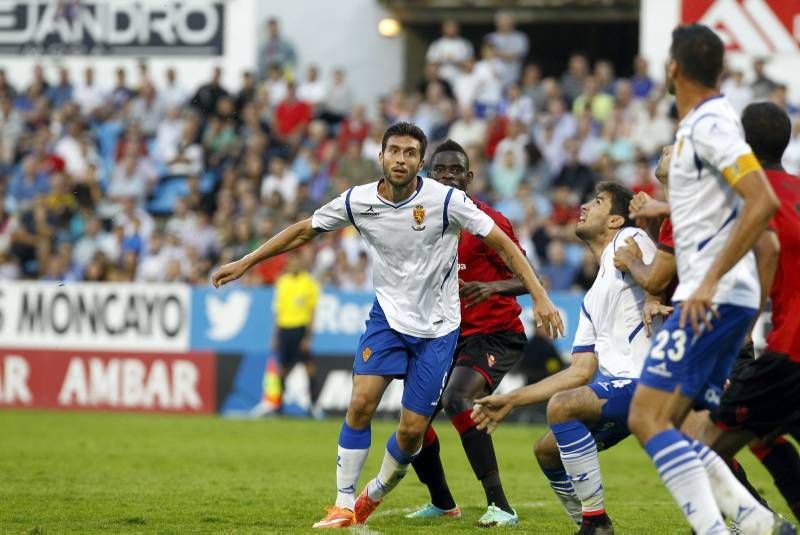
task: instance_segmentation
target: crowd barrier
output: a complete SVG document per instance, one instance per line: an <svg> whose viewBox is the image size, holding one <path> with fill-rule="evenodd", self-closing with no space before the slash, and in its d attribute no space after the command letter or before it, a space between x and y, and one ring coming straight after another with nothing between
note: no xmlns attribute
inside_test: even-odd
<svg viewBox="0 0 800 535"><path fill-rule="evenodd" d="M236 286L220 289L174 284L115 284L28 282L0 283L0 407L15 407L203 413L248 413L264 398L264 380L274 328L272 313L273 290L268 287L251 288ZM334 412L345 410L349 397L352 356L375 296L371 293L326 289L320 299L315 316L311 349L318 366L322 387L319 402L322 409ZM556 341L556 347L566 361L577 325L582 293L553 293L552 299L563 315L567 335ZM287 380L286 401L302 410L308 409L304 371L298 369ZM397 380L387 392L380 411L398 411L403 384ZM532 325L531 299L522 295L523 322L529 331ZM768 327L768 317L762 317L754 335L759 346ZM523 377L512 374L503 381L503 390L525 383Z"/></svg>

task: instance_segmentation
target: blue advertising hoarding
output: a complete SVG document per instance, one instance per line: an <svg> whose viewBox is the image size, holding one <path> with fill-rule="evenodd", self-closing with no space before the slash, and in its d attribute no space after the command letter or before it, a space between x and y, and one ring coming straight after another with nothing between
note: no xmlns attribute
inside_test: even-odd
<svg viewBox="0 0 800 535"><path fill-rule="evenodd" d="M210 350L218 352L268 352L274 327L272 308L273 288L252 288L236 287L220 289L198 287L192 289L192 302L191 349L196 350ZM373 293L363 292L346 292L327 288L321 296L316 311L311 351L317 356L348 355L354 351L375 298ZM557 348L563 354L569 353L577 326L582 294L561 292L551 294L554 303L562 313L566 329L565 337L556 341ZM518 298L523 309L522 320L530 336L532 327L533 315L530 296L522 296Z"/></svg>

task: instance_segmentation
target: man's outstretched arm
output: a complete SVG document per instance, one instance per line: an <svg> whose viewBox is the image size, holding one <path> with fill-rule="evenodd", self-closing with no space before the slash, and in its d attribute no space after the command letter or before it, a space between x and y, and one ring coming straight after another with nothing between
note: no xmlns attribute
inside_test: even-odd
<svg viewBox="0 0 800 535"><path fill-rule="evenodd" d="M268 240L255 250L240 259L222 266L212 274L211 282L217 288L239 278L252 267L265 260L297 248L312 240L319 235L318 231L312 227L311 218L307 218L288 227Z"/></svg>

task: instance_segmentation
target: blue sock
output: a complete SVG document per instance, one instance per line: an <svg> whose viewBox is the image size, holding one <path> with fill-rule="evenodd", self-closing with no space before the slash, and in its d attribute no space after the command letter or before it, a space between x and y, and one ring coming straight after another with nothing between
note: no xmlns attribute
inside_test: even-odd
<svg viewBox="0 0 800 535"><path fill-rule="evenodd" d="M674 429L668 429L652 437L645 445L645 450L653 461L661 478L696 533L709 534L728 532L714 497L708 476L701 462L684 435Z"/></svg>
<svg viewBox="0 0 800 535"><path fill-rule="evenodd" d="M344 421L339 435L337 457L337 493L336 506L354 510L356 485L366 460L371 442L371 427L359 430L352 428Z"/></svg>
<svg viewBox="0 0 800 535"><path fill-rule="evenodd" d="M569 477L575 492L582 505L582 514L586 516L595 516L605 513L603 487L599 464L598 452L596 443L588 428L582 423L576 420L570 420L565 422L551 424L551 429L556 439L564 468Z"/></svg>

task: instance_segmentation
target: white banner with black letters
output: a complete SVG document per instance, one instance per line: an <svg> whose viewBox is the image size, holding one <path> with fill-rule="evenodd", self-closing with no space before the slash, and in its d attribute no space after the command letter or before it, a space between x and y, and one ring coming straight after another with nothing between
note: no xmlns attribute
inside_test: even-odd
<svg viewBox="0 0 800 535"><path fill-rule="evenodd" d="M7 347L58 349L143 350L165 352L184 352L189 349L190 311L190 287L182 284L109 284L78 283L63 285L56 283L34 282L5 282L0 285L0 346Z"/></svg>
<svg viewBox="0 0 800 535"><path fill-rule="evenodd" d="M25 55L88 55L92 56L115 55L151 56L156 55L184 55L217 56L223 55L225 14L223 1L199 0L1 0L0 5L0 54Z"/></svg>

